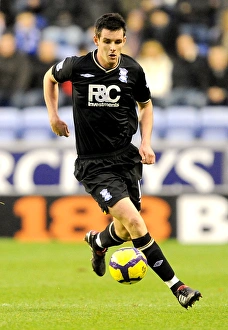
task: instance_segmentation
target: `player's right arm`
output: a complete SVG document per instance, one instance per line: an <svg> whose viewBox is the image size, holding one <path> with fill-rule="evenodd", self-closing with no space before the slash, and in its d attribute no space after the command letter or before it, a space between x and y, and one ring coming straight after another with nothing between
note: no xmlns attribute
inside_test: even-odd
<svg viewBox="0 0 228 330"><path fill-rule="evenodd" d="M56 135L69 137L68 136L70 135L69 130L67 124L60 119L58 113L58 106L59 88L58 83L55 79L52 73L52 68L50 68L46 73L44 76L43 84L44 96L45 102L48 110L48 114L50 123L52 130Z"/></svg>

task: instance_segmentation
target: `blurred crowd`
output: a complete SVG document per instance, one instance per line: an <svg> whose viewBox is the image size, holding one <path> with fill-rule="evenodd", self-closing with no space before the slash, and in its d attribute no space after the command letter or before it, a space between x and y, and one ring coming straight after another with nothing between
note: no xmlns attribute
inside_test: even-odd
<svg viewBox="0 0 228 330"><path fill-rule="evenodd" d="M162 108L174 105L190 105L198 108L208 105L228 105L228 0L90 0L0 0L0 106L13 106L19 108L31 106L44 105L42 87L43 77L46 71L56 62L73 55L82 55L95 48L93 41L93 24L98 17L107 12L119 12L125 18L127 25L127 43L123 51L137 60L145 70L148 84L150 88L154 104ZM71 86L68 82L61 85L60 106L71 104L70 100L71 92Z"/></svg>

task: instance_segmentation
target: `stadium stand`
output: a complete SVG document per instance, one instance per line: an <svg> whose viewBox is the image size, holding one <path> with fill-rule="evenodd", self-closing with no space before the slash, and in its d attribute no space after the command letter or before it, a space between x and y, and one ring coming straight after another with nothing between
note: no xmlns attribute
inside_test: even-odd
<svg viewBox="0 0 228 330"><path fill-rule="evenodd" d="M197 109L193 107L185 106L171 106L166 109L164 119L166 127L165 128L164 137L168 140L183 141L190 141L198 137L199 123Z"/></svg>
<svg viewBox="0 0 228 330"><path fill-rule="evenodd" d="M211 6L211 2L203 1L199 8L197 1L187 0L161 1L142 1L138 0L130 1L102 0L94 2L88 13L88 1L83 0L53 1L34 1L23 0L14 2L3 0L1 4L0 15L0 39L8 30L18 37L18 17L26 19L33 17L32 22L35 33L31 33L31 24L28 32L30 37L36 37L37 49L44 40L52 40L57 45L54 60L62 60L64 56L75 55L83 55L94 48L93 39L93 23L96 18L106 12L117 11L123 15L128 25L127 39L130 45L123 51L132 55L131 45L139 45L134 57L138 60L139 52L143 42L154 40L161 43L173 64L177 50L176 42L179 35L188 33L194 40L194 48L196 52L190 52L188 46L184 48L181 60L188 65L192 63L195 53L199 53L200 58L207 68L193 72L188 70L191 74L196 73L197 77L202 77L201 82L204 80L208 83L208 55L211 48L215 45L220 45L228 49L226 27L228 11L227 7L228 1L218 1L216 6ZM207 106L202 107L202 103L196 108L196 95L193 91L191 102L186 102L186 97L180 94L183 100L174 102L157 103L153 89L151 93L154 101L154 119L153 140L190 141L198 139L220 141L227 141L228 133L228 97L222 104L220 99L213 107L209 99L209 87L207 83L203 88L204 97L207 101ZM34 101L29 103L28 93L33 91L34 76L36 65L33 61L39 53L28 52L18 44L17 46L32 63L33 70L25 70L23 65L24 74L30 72L30 85L22 89L22 102L14 103L19 100L13 94L6 104L4 97L0 107L0 141L10 141L18 139L33 141L37 141L49 139L58 141L58 137L53 134L50 128L47 113L41 93L41 100ZM69 101L69 97L62 85L60 90L62 97L59 112L62 119L66 121L74 138L74 133L71 107ZM148 29L153 16L160 17L159 22L165 18L168 23L175 26L174 30L169 30L169 36L164 39L159 38L165 31L160 24L156 34L153 28ZM142 18L140 33L132 33L130 26L132 12L138 12ZM194 15L189 12L182 12L182 3L189 4L189 8L193 7ZM5 80L5 64L0 69L0 74ZM214 85L223 89L225 94L228 95L228 86ZM141 139L138 131L134 137L137 145ZM168 101L168 93L160 99ZM187 83L186 93L190 91ZM174 91L174 85L172 80L172 88ZM139 22L133 21L134 25ZM154 12L160 14L155 16ZM202 23L204 23L202 32Z"/></svg>
<svg viewBox="0 0 228 330"><path fill-rule="evenodd" d="M34 141L36 140L40 141L55 138L56 136L51 130L49 123L47 110L45 106L35 106L33 107L28 107L21 110L20 113L21 120L22 126L21 124L20 138L23 139L30 141Z"/></svg>
<svg viewBox="0 0 228 330"><path fill-rule="evenodd" d="M193 107L181 106L173 106L165 108L154 107L154 119L153 140L182 141L192 141L198 139L204 140L227 141L228 137L228 108L225 106L209 106L199 109ZM58 138L51 130L49 123L47 110L45 106L34 106L21 109L10 107L0 107L0 141L12 141L16 139L31 141L37 141L52 140ZM71 106L64 106L59 108L59 114L62 120L66 122L69 128L72 137L74 137L73 115ZM140 139L139 129L133 138L134 144L139 145Z"/></svg>
<svg viewBox="0 0 228 330"><path fill-rule="evenodd" d="M19 138L19 134L21 127L21 120L20 113L19 109L12 107L0 107L0 140L3 141L13 141Z"/></svg>
<svg viewBox="0 0 228 330"><path fill-rule="evenodd" d="M201 125L200 130L200 138L204 140L222 141L222 140L226 141L228 138L228 110L227 106L207 106L205 107L200 109L199 112L198 118Z"/></svg>

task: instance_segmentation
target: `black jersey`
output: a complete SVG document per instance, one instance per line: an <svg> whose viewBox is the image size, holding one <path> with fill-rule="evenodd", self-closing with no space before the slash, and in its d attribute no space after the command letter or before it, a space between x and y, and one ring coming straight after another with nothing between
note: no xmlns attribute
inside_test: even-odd
<svg viewBox="0 0 228 330"><path fill-rule="evenodd" d="M132 136L137 131L138 120L135 101L142 102L147 102L150 98L150 92L146 82L145 75L142 68L135 60L128 56L123 54L120 57L118 65L115 68L107 70L100 66L96 59L96 50L80 57L75 56L67 58L53 67L53 75L57 82L61 83L70 80L72 83L72 90L73 112L75 128L76 144L78 155L85 155L109 153L123 148L131 142Z"/></svg>

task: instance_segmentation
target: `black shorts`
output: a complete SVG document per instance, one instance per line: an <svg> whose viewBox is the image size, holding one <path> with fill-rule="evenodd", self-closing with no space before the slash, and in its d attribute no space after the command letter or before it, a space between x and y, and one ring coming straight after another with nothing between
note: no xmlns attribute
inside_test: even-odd
<svg viewBox="0 0 228 330"><path fill-rule="evenodd" d="M139 154L138 150L134 145L130 144L129 146L115 152L104 155L97 155L85 157L80 155L75 162L75 170L74 174L76 178L84 187L87 193L91 194L93 198L97 201L103 212L107 214L109 213L108 207L112 207L120 200L128 196L139 211L141 207L141 196L140 183L142 176L142 168L141 157Z"/></svg>

